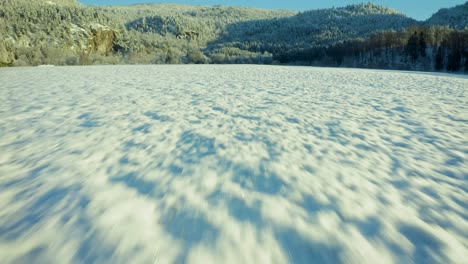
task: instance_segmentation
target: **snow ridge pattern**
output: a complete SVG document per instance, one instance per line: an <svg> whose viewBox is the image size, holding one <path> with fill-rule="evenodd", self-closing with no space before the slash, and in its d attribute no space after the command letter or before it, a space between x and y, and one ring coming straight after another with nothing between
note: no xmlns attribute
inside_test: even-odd
<svg viewBox="0 0 468 264"><path fill-rule="evenodd" d="M161 66L118 66L7 68L0 71L0 263L463 263L468 255L468 169L466 158L468 151L467 76L388 71L268 66L165 65Z"/></svg>

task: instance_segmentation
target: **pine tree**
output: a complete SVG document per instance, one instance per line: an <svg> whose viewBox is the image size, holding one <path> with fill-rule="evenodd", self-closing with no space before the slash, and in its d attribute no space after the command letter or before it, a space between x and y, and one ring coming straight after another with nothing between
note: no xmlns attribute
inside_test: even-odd
<svg viewBox="0 0 468 264"><path fill-rule="evenodd" d="M422 57L426 57L426 50L427 46L425 37L423 32L421 32L419 38L419 55Z"/></svg>
<svg viewBox="0 0 468 264"><path fill-rule="evenodd" d="M461 69L461 61L462 57L461 50L461 37L460 33L452 32L449 38L449 47L450 53L448 57L447 70L450 71L455 72Z"/></svg>
<svg viewBox="0 0 468 264"><path fill-rule="evenodd" d="M443 59L442 48L443 47L439 46L435 59L435 68L437 71L441 71L443 68Z"/></svg>
<svg viewBox="0 0 468 264"><path fill-rule="evenodd" d="M459 70L461 65L460 60L461 62L461 53L456 49L452 49L452 50L449 56L448 57L448 61L447 70L453 72L455 72Z"/></svg>
<svg viewBox="0 0 468 264"><path fill-rule="evenodd" d="M416 31L409 39L406 47L406 51L408 55L409 55L413 62L415 62L419 56L419 39Z"/></svg>

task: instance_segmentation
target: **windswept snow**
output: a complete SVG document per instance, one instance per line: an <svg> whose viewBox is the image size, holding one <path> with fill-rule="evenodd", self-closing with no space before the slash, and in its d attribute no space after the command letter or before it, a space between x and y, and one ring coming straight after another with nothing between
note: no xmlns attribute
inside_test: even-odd
<svg viewBox="0 0 468 264"><path fill-rule="evenodd" d="M126 66L15 68L0 69L0 263L407 263L465 263L468 258L468 137L468 78L457 76L384 71L289 67L247 66L180 66Z"/></svg>

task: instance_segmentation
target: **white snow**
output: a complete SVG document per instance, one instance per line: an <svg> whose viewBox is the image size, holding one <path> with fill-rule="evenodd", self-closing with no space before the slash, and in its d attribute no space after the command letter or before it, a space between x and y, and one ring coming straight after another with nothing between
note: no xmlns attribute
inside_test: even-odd
<svg viewBox="0 0 468 264"><path fill-rule="evenodd" d="M468 166L465 158L468 153L468 78L464 76L386 71L268 66L117 66L16 68L0 69L0 263L423 263L465 263L468 255Z"/></svg>

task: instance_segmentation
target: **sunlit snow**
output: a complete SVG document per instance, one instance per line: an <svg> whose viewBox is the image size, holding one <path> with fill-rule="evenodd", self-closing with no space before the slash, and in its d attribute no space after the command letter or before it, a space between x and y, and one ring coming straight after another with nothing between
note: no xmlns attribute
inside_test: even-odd
<svg viewBox="0 0 468 264"><path fill-rule="evenodd" d="M0 263L414 263L467 263L468 255L468 80L466 76L388 71L266 66L179 66L115 66L16 68L0 69Z"/></svg>

